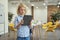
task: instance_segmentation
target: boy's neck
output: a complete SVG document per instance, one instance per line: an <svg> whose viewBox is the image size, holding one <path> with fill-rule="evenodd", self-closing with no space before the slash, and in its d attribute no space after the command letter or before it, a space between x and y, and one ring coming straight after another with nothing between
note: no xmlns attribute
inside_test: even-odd
<svg viewBox="0 0 60 40"><path fill-rule="evenodd" d="M19 14L21 15L18 16L25 16L23 15Z"/></svg>

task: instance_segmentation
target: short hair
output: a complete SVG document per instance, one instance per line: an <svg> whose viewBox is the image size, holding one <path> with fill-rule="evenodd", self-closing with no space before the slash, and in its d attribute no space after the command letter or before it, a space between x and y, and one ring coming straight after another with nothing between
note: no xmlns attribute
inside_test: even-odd
<svg viewBox="0 0 60 40"><path fill-rule="evenodd" d="M25 12L26 14L26 5L22 3L20 3L17 9L17 15L19 13L19 9L22 7L24 7L25 8Z"/></svg>

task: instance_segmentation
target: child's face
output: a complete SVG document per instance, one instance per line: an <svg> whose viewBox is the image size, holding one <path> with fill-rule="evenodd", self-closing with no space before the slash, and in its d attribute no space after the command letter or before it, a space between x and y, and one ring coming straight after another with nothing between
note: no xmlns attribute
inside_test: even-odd
<svg viewBox="0 0 60 40"><path fill-rule="evenodd" d="M27 10L23 7L22 6L19 10L20 15L24 15L25 14L25 10Z"/></svg>

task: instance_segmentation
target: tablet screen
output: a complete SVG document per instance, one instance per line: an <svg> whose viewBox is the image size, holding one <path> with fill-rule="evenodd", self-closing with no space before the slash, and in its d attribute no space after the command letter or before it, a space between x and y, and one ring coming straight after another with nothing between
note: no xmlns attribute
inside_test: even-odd
<svg viewBox="0 0 60 40"><path fill-rule="evenodd" d="M30 25L30 23L32 19L32 15L24 15L23 20L24 20L24 24L21 25Z"/></svg>

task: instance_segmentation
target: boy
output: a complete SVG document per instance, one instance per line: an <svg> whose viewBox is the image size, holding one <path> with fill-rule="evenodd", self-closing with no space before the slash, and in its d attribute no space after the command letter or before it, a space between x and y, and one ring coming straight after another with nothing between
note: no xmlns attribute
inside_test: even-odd
<svg viewBox="0 0 60 40"><path fill-rule="evenodd" d="M17 28L17 40L30 40L30 31L29 26L25 25L24 26L22 25L24 22L23 18L26 12L26 5L25 5L21 3L18 7L17 11L17 15L18 15L15 19L14 24L15 26L13 27Z"/></svg>

